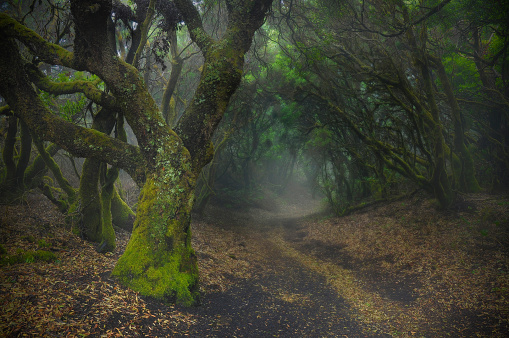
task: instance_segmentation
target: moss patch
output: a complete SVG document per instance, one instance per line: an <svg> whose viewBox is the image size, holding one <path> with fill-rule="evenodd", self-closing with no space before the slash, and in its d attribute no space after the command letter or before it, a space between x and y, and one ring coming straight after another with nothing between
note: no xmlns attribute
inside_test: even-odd
<svg viewBox="0 0 509 338"><path fill-rule="evenodd" d="M170 157L161 149L156 158L156 170L147 180L140 195L136 221L130 241L124 253L118 262L112 274L120 279L121 283L139 292L143 295L170 302L174 301L187 306L193 305L197 300L198 271L196 258L190 244L190 215L193 197L194 177L189 174L190 170L184 150L178 144L168 148L183 151L180 155ZM179 156L183 162L178 163Z"/></svg>
<svg viewBox="0 0 509 338"><path fill-rule="evenodd" d="M11 265L23 263L32 263L37 261L48 262L56 261L58 258L53 252L42 250L38 250L36 251L22 251L15 255L3 257L0 261L0 265Z"/></svg>

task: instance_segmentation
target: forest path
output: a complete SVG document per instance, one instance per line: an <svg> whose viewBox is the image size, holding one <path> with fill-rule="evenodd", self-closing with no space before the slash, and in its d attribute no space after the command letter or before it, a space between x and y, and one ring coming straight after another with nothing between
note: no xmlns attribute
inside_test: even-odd
<svg viewBox="0 0 509 338"><path fill-rule="evenodd" d="M26 205L0 206L0 241L7 256L43 249L56 253L57 262L36 261L2 266L0 270L0 336L175 337L386 337L507 337L509 332L508 310L509 266L507 251L509 240L509 198L480 194L466 196L461 209L438 212L433 208L433 202L421 194L373 206L344 217L325 218L318 214L307 217L318 209L319 203L303 192L293 191L289 202L276 197L259 198L250 209L238 210L215 204L211 207L206 218L193 220L193 246L197 252L203 294L201 307L185 308L148 299L120 285L110 277L110 272L128 242L129 233L117 228L117 250L111 254L98 254L93 245L73 235L59 211L41 194L31 194Z"/></svg>
<svg viewBox="0 0 509 338"><path fill-rule="evenodd" d="M149 299L143 299L134 292L119 286L109 275L128 238L128 233L119 230L117 239L121 248L114 254L102 255L95 252L93 245L84 242L59 226L53 226L54 220L50 217L60 217L59 213L45 215L44 225L34 226L32 222L39 210L49 210L47 201L40 196L27 206L6 207L3 214L12 216L5 220L4 243L22 243L28 247L34 247L36 239L44 238L51 242L51 248L60 254L58 263L14 265L2 269L0 275L0 302L6 305L0 313L5 322L0 327L0 336L15 336L32 333L37 336L60 336L67 330L71 336L89 336L206 337L378 337L362 330L357 318L352 316L350 307L327 282L327 278L310 269L288 254L280 243L285 238L299 240L301 221L318 208L318 203L296 193L295 198L300 201L281 205L277 212L254 208L248 212L213 208L214 215L205 223L193 222L195 247L202 269L201 274L204 279L217 268L217 275L201 283L210 289L203 293L202 306L191 308L168 305ZM214 284L223 277L229 281L227 286L213 290ZM35 306L40 310L35 314L28 310ZM231 275L224 272L232 265ZM26 240L26 232L34 238ZM204 267L209 260L211 265Z"/></svg>
<svg viewBox="0 0 509 338"><path fill-rule="evenodd" d="M202 264L211 258L208 254L200 254L208 234L219 236L210 245L224 251L220 266L234 266L227 275L233 285L218 292L206 292L202 307L191 310L199 320L189 327L189 333L194 336L231 337L328 337L381 337L402 336L435 337L439 336L472 337L506 337L508 330L504 297L497 295L499 288L492 288L489 294L483 293L487 280L477 281L479 260L495 264L490 280L505 278L502 256L498 254L489 259L484 250L477 259L470 250L464 257L460 251L451 251L451 244L459 240L465 243L474 235L465 232L464 222L476 222L473 206L463 214L434 212L427 199L419 197L386 203L340 218L324 218L319 215L319 202L302 192L294 191L289 194L290 199L271 208L269 202L261 203L265 208L252 208L248 211L238 211L215 207L211 211L208 229L202 228L197 247L198 257ZM494 303L496 311L483 310ZM459 256L458 265L447 265ZM493 202L502 208L505 202ZM207 265L208 271L213 270L214 264ZM472 264L465 263L467 259L472 259Z"/></svg>
<svg viewBox="0 0 509 338"><path fill-rule="evenodd" d="M204 297L202 306L188 311L200 318L195 324L189 327L187 333L193 336L232 337L328 337L379 337L384 336L363 329L345 301L328 282L328 275L311 268L292 253L295 245L300 245L305 234L300 222L319 210L319 201L312 199L306 194L300 192L295 194L275 211L252 209L249 213L223 210L212 217L219 226L234 234L236 245L229 248L228 258L245 262L249 266L250 278L234 278L233 285L223 292L208 293ZM307 259L313 259L319 266L321 263L315 254L321 250L320 243L306 243L301 254ZM207 259L201 256L198 251L198 259Z"/></svg>

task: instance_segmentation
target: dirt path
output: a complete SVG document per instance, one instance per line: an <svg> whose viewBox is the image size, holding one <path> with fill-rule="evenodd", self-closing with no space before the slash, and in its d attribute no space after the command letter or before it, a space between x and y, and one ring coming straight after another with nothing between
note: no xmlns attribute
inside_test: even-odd
<svg viewBox="0 0 509 338"><path fill-rule="evenodd" d="M367 333L352 316L349 306L327 282L326 278L305 266L294 257L290 257L280 242L288 243L297 242L302 238L300 223L305 217L318 210L318 202L307 200L304 205L296 203L284 205L278 212L271 212L255 209L248 214L233 212L229 215L222 211L221 216L213 215L214 222L223 218L223 223L219 225L233 234L241 250L231 251L228 258L247 262L251 275L246 279L232 277L234 285L224 292L218 292L205 295L202 306L187 311L201 319L184 332L194 336L229 337L380 337L387 336L374 333ZM320 248L306 247L309 252ZM198 253L200 259L207 259Z"/></svg>
<svg viewBox="0 0 509 338"><path fill-rule="evenodd" d="M201 335L223 337L267 337L271 336L288 337L292 336L323 337L350 337L361 336L361 331L357 323L350 317L347 304L327 285L325 278L304 267L293 259L288 257L267 238L263 236L269 228L288 221L288 219L271 220L271 224L261 224L260 228L238 229L247 241L265 249L258 266L257 277L246 280L236 280L235 285L224 293L216 293L206 296L202 306L190 312L200 316L200 321L188 330L192 336Z"/></svg>
<svg viewBox="0 0 509 338"><path fill-rule="evenodd" d="M461 278L470 278L469 269L466 257L449 249L455 241L444 234L435 239L433 234L442 222L452 222L445 227L456 233L451 224L459 215L438 215L436 221L429 214L430 206L408 206L403 203L388 204L387 208L374 213L358 213L332 222L310 221L309 216L318 209L318 204L307 196L284 205L275 213L253 208L249 214L217 209L218 214L211 216L217 227L230 234L231 239L224 248L227 257L235 262L242 273L232 272L233 286L223 292L206 293L202 307L192 310L200 319L188 329L191 335L242 337L289 336L316 337L389 337L393 336L416 337L457 336L505 337L508 332L504 296L486 290L486 280L497 278L491 285L497 285L496 292L504 292L505 269L500 268L498 275L461 284ZM413 229L393 227L380 222L393 222L397 217ZM421 242L422 247L405 247L409 241ZM443 260L434 267L425 272L431 262ZM456 259L462 261L457 265L446 265ZM483 294L489 295L495 303L490 304ZM488 307L494 308L496 312L486 311ZM423 240L432 242L425 247ZM415 239L416 231L422 239ZM408 211L416 214L409 218ZM248 273L249 277L243 278L243 273ZM485 252L482 259L489 259ZM389 213L386 218L383 210Z"/></svg>

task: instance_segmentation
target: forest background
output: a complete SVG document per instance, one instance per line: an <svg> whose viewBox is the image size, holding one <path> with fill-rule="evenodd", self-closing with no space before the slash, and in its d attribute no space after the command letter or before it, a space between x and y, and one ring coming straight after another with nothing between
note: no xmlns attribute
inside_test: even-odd
<svg viewBox="0 0 509 338"><path fill-rule="evenodd" d="M261 185L280 192L296 176L325 197L329 208L337 214L345 214L360 204L387 199L421 189L433 196L439 209L449 209L461 201L463 194L482 191L507 192L509 187L509 62L508 58L509 2L500 0L390 1L240 1L4 1L0 18L0 77L2 150L1 203L19 202L30 189L40 189L67 217L76 234L96 243L100 253L115 250L114 225L134 231L129 244L112 273L124 284L143 294L188 305L196 303L198 276L194 251L190 244L191 211L201 214L212 195L225 196L224 203L258 198Z"/></svg>

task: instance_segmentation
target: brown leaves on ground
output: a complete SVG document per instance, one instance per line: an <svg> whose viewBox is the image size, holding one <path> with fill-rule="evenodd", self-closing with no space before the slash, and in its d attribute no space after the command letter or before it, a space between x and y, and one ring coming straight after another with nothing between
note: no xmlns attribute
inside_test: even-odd
<svg viewBox="0 0 509 338"><path fill-rule="evenodd" d="M384 333L396 336L441 336L447 333L456 336L504 336L509 329L509 199L499 196L476 194L465 196L455 209L444 212L437 211L432 201L418 194L413 197L369 207L342 218L316 218L302 221L301 217L314 206L305 198L288 204L278 203L285 214L254 209L249 213L212 209L206 219L193 222L193 245L198 255L202 290L205 294L229 292L238 280L264 280L264 276L279 273L269 266L273 258L301 266L312 274L323 276L328 283L346 303L353 319L365 330L365 334ZM72 234L55 208L41 195L29 195L27 205L0 206L0 241L9 256L24 251L48 250L57 254L57 262L31 262L0 267L0 336L184 336L197 330L197 323L208 325L200 313L145 300L109 278L109 274L127 242L129 234L117 228L117 250L111 254L98 254L92 245ZM303 308L314 302L313 289L308 294L288 289L274 289L269 285L261 285L258 291L291 305L300 304ZM250 289L236 295L239 303L249 296ZM228 312L216 314L229 323Z"/></svg>
<svg viewBox="0 0 509 338"><path fill-rule="evenodd" d="M363 320L374 325L379 324L388 325L392 334L414 335L411 333L426 332L432 336L453 332L459 336L469 335L482 336L505 336L509 327L509 201L506 197L481 194L472 194L467 196L450 211L438 211L431 200L421 195L365 209L346 217L326 219L319 222L321 226L316 226L316 221L309 222L304 229L303 243L314 243L315 248L322 248L315 257L304 256L303 245L298 243L292 247L299 249L299 256L305 265L315 262L317 257L321 263L319 270L324 270L329 263L332 270L328 273L343 274L341 278L330 276L330 282L359 312ZM328 253L324 248L333 248Z"/></svg>
<svg viewBox="0 0 509 338"><path fill-rule="evenodd" d="M62 216L41 196L34 195L29 197L27 205L9 206L1 206L1 227L0 240L9 255L21 250L38 250L41 243L47 248L56 253L58 260L51 263L37 262L2 266L0 272L0 336L96 336L114 337L125 336L158 336L161 330L170 334L181 324L185 327L194 320L191 316L178 311L173 306L163 306L153 309L133 291L120 286L108 277L120 253L126 245L128 234L117 228L118 250L113 254L99 255L92 245L72 234L64 224Z"/></svg>

